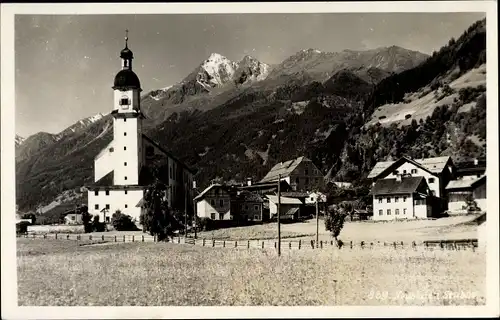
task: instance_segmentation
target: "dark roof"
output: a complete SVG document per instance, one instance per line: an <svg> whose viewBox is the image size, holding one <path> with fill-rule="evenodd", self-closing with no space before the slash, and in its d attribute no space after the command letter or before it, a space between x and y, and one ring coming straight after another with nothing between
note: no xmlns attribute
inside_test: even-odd
<svg viewBox="0 0 500 320"><path fill-rule="evenodd" d="M285 197L298 198L306 198L310 195L308 193L302 192L291 191L289 192L281 192L281 195Z"/></svg>
<svg viewBox="0 0 500 320"><path fill-rule="evenodd" d="M100 179L94 183L94 186L110 186L114 185L114 170L112 170Z"/></svg>
<svg viewBox="0 0 500 320"><path fill-rule="evenodd" d="M457 176L472 175L481 174L485 172L486 171L486 167L480 166L476 166L478 167L468 167L460 168L456 170L456 174Z"/></svg>
<svg viewBox="0 0 500 320"><path fill-rule="evenodd" d="M243 186L239 186L238 189L243 190L254 190L273 189L277 189L277 183L278 182L275 181L271 182L261 182L255 183L249 186L247 185ZM290 190L291 188L290 186L286 180L281 180L280 187L281 188L283 188L283 190Z"/></svg>
<svg viewBox="0 0 500 320"><path fill-rule="evenodd" d="M449 156L441 157L418 159L415 160L404 156L395 161L390 161L378 162L371 171L367 177L369 179L374 179L376 178L385 172L394 170L398 167L405 162L409 162L422 169L432 174L437 175L441 173L449 162L451 158Z"/></svg>
<svg viewBox="0 0 500 320"><path fill-rule="evenodd" d="M143 138L149 142L173 159L184 168L192 174L194 174L195 173L193 169L190 168L184 163L177 158L170 152L161 146L156 142L144 134L143 133Z"/></svg>
<svg viewBox="0 0 500 320"><path fill-rule="evenodd" d="M480 178L473 182L471 186L474 188L483 183L486 183L486 175L485 175L481 177Z"/></svg>
<svg viewBox="0 0 500 320"><path fill-rule="evenodd" d="M240 192L237 197L237 200L247 202L264 202L264 200L262 196L256 193L244 190Z"/></svg>
<svg viewBox="0 0 500 320"><path fill-rule="evenodd" d="M141 89L141 86L140 81L137 75L130 69L123 69L116 74L114 81L113 89L127 90L132 89Z"/></svg>
<svg viewBox="0 0 500 320"><path fill-rule="evenodd" d="M405 177L400 180L402 181L397 181L397 179L384 179L378 180L372 188L371 193L373 195L378 195L401 194L408 194L415 193L420 185L424 179L424 178L420 176L418 177Z"/></svg>

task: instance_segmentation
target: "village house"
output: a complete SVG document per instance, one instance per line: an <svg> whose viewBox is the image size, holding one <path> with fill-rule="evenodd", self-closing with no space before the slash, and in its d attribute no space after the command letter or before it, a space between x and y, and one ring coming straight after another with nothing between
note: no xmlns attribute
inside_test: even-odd
<svg viewBox="0 0 500 320"><path fill-rule="evenodd" d="M94 183L88 186L88 210L91 215L99 215L102 222L109 222L113 213L119 210L123 213L131 216L135 221L139 220L145 189L154 182L156 177L167 185L168 191L167 201L172 208L186 211L185 202L189 206L192 202L193 192L192 188L193 180L193 171L150 138L143 134L143 125L141 121L145 118L141 110L140 103L141 84L138 77L132 69L133 52L128 48L128 38L126 37L125 48L119 53L122 60L122 69L116 74L113 87L114 93L114 107L111 113L113 120L113 140L97 154L94 160ZM159 170L158 176L154 176L153 171L155 167Z"/></svg>
<svg viewBox="0 0 500 320"><path fill-rule="evenodd" d="M397 176L396 178L386 179L381 179L375 182L372 188L371 193L373 197L373 220L384 220L407 219L425 218L432 217L432 200L431 191L426 182L425 178L421 176L409 177L405 177Z"/></svg>
<svg viewBox="0 0 500 320"><path fill-rule="evenodd" d="M220 184L212 184L193 199L196 203L196 213L199 218L208 218L212 220L233 220L234 204L233 200L236 194L236 189Z"/></svg>
<svg viewBox="0 0 500 320"><path fill-rule="evenodd" d="M486 191L486 175L484 175L479 178L468 178L450 181L446 188L448 201L448 210L449 214L467 213L467 202L469 199L475 201L482 212L487 210Z"/></svg>
<svg viewBox="0 0 500 320"><path fill-rule="evenodd" d="M287 220L296 220L301 217L300 209L303 204L303 202L296 198L284 197L280 197L279 201L280 203L280 219ZM272 195L266 195L269 202L269 219L273 219L277 218L278 210L277 205L278 207L278 196Z"/></svg>
<svg viewBox="0 0 500 320"><path fill-rule="evenodd" d="M395 161L378 162L371 171L367 178L372 180L373 186L378 180L387 179L394 179L401 176L406 177L424 177L425 180L430 190L430 194L433 198L428 202L432 202L433 212L437 213L441 213L447 210L447 206L448 202L446 198L447 194L445 189L447 185L454 177L455 171L455 167L450 157L442 157L419 159L414 160L404 156ZM375 210L373 215L376 215Z"/></svg>
<svg viewBox="0 0 500 320"><path fill-rule="evenodd" d="M323 174L321 172L314 164L311 160L305 157L298 157L298 158L284 162L280 162L273 167L271 169L260 182L273 182L278 180L280 175L282 180L285 180L291 186L294 191L313 191L323 187L325 183Z"/></svg>
<svg viewBox="0 0 500 320"><path fill-rule="evenodd" d="M262 195L273 194L277 193L278 185L276 181L272 182L261 182L253 183L252 179L249 178L247 181L247 185L242 186L238 186L237 189L243 191L243 190L248 191ZM285 192L292 191L291 187L286 180L281 180L280 185L280 191Z"/></svg>
<svg viewBox="0 0 500 320"><path fill-rule="evenodd" d="M83 224L82 215L81 213L75 213L73 209L72 211L65 214L64 216L64 220L65 224L70 225L79 225Z"/></svg>
<svg viewBox="0 0 500 320"><path fill-rule="evenodd" d="M265 206L265 201L264 197L257 193L244 190L242 191L238 191L234 204L235 211L237 212L238 219L246 221L257 221L259 222L267 220L269 216L269 208Z"/></svg>
<svg viewBox="0 0 500 320"><path fill-rule="evenodd" d="M457 180L465 180L470 179L475 180L483 176L486 172L486 159L474 159L471 161L467 161L461 162L456 165L457 166L455 176Z"/></svg>

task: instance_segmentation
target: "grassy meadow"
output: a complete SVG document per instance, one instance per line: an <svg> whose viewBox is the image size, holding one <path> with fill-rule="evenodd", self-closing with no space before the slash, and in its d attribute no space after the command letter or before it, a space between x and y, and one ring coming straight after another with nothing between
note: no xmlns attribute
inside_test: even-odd
<svg viewBox="0 0 500 320"><path fill-rule="evenodd" d="M485 303L485 253L470 250L450 251L415 249L396 249L384 248L365 250L357 249L285 250L280 258L274 250L213 248L165 243L113 243L95 244L70 241L18 238L17 243L18 298L19 306L143 306L252 305L300 305L304 306L327 305L476 305Z"/></svg>

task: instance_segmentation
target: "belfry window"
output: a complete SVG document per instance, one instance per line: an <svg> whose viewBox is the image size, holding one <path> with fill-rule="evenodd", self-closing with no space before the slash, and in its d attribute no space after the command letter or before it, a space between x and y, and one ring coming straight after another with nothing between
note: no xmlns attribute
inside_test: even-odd
<svg viewBox="0 0 500 320"><path fill-rule="evenodd" d="M120 104L121 106L125 105L129 105L130 103L129 104L129 99L127 98L121 98L120 100Z"/></svg>

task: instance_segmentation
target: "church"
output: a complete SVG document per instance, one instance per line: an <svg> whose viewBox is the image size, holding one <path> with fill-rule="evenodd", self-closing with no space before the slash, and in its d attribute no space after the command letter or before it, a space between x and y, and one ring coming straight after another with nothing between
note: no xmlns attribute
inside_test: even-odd
<svg viewBox="0 0 500 320"><path fill-rule="evenodd" d="M88 209L91 216L99 215L100 221L110 222L112 215L118 210L125 214L130 215L135 221L139 221L145 189L154 182L153 168L158 169L160 180L166 184L168 189L167 196L168 203L172 208L180 210L192 210L193 187L193 171L187 166L158 144L143 133L143 121L145 117L141 111L140 102L141 86L140 81L132 67L133 53L128 47L128 34L125 38L125 48L120 52L121 64L121 70L116 74L113 87L114 92L113 107L111 114L113 118L113 140L103 149L98 153L94 160L94 184L87 186L88 194Z"/></svg>

